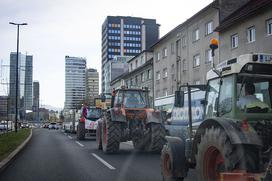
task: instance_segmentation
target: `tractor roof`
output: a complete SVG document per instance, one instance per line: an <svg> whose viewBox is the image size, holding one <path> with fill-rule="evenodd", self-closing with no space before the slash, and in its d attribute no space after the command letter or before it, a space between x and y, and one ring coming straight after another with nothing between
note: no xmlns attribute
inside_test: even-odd
<svg viewBox="0 0 272 181"><path fill-rule="evenodd" d="M228 75L236 73L240 73L243 68L246 64L252 63L255 64L268 64L272 65L272 54L245 54L232 59L224 61L217 65L216 68L217 71L221 72L222 76ZM218 77L218 76L212 69L208 71L206 79L209 80Z"/></svg>

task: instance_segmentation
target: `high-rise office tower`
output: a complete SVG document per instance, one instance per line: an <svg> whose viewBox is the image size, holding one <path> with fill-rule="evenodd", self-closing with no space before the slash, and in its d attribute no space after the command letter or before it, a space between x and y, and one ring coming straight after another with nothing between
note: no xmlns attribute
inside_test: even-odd
<svg viewBox="0 0 272 181"><path fill-rule="evenodd" d="M20 118L24 118L25 112L27 110L32 110L32 91L33 69L33 56L31 55L27 55L21 54L19 51L18 60L18 95L17 99L18 99L17 105L18 111ZM10 88L9 86L10 92L9 90L10 102L9 108L11 114L15 114L16 94L16 71L17 53L15 52L11 52L10 57Z"/></svg>
<svg viewBox="0 0 272 181"><path fill-rule="evenodd" d="M94 102L94 98L98 97L99 93L99 74L96 69L90 68L87 71L87 85L86 92L87 100L89 100L92 105Z"/></svg>
<svg viewBox="0 0 272 181"><path fill-rule="evenodd" d="M34 81L33 84L33 112L35 112L35 121L39 121L39 107L40 91L40 86L38 81Z"/></svg>
<svg viewBox="0 0 272 181"><path fill-rule="evenodd" d="M80 107L80 103L85 99L86 87L86 58L65 56L65 109L67 110L76 109Z"/></svg>
<svg viewBox="0 0 272 181"><path fill-rule="evenodd" d="M25 90L24 94L25 100L25 109L28 110L32 110L33 102L33 98L32 94L33 88L33 56L31 55L26 55L26 59L25 74Z"/></svg>
<svg viewBox="0 0 272 181"><path fill-rule="evenodd" d="M105 78L106 77L105 72L105 65L115 57L113 56L134 56L138 54L142 51L147 49L157 41L159 37L159 24L156 24L156 19L147 19L136 17L114 16L107 16L107 17L102 26L102 93L105 93L106 89L105 90L106 85Z"/></svg>

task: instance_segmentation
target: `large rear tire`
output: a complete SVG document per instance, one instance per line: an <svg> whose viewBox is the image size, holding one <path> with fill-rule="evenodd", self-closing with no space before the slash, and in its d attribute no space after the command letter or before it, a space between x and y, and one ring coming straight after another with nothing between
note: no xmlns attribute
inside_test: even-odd
<svg viewBox="0 0 272 181"><path fill-rule="evenodd" d="M121 126L119 122L115 122L111 121L111 119L110 114L106 114L106 115L102 123L102 148L104 153L115 153L119 151L120 142L121 138Z"/></svg>
<svg viewBox="0 0 272 181"><path fill-rule="evenodd" d="M196 157L196 168L199 180L212 181L220 181L220 172L228 172L236 170L245 170L249 172L257 172L259 163L254 160L258 160L258 151L254 154L251 149L247 149L242 145L232 145L226 133L222 129L218 128L213 128L206 129L205 134L201 137L201 141L198 146L198 151ZM251 158L255 156L257 158Z"/></svg>
<svg viewBox="0 0 272 181"><path fill-rule="evenodd" d="M161 156L160 160L161 164L161 172L163 177L163 181L183 181L185 176L187 175L186 163L185 152L185 147L184 143L181 139L172 137L166 144L165 144L161 152Z"/></svg>
<svg viewBox="0 0 272 181"><path fill-rule="evenodd" d="M77 126L77 139L82 140L86 139L85 138L85 123L83 122L79 122Z"/></svg>
<svg viewBox="0 0 272 181"><path fill-rule="evenodd" d="M98 150L102 150L102 140L101 136L102 132L102 122L99 121L97 126L96 133L96 138L97 148Z"/></svg>
<svg viewBox="0 0 272 181"><path fill-rule="evenodd" d="M165 135L166 135L164 127L163 128L162 124L156 123L150 123L150 129L149 136L150 140L146 150L152 152L161 152L162 149L164 144L166 143Z"/></svg>

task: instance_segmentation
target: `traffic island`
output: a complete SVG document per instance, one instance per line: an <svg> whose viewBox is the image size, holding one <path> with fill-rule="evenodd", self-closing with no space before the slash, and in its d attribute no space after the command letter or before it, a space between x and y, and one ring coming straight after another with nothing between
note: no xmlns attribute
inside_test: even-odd
<svg viewBox="0 0 272 181"><path fill-rule="evenodd" d="M0 135L0 172L4 170L5 168L25 146L28 143L32 136L32 129L22 129L17 132L18 133L12 132L10 132L6 134Z"/></svg>

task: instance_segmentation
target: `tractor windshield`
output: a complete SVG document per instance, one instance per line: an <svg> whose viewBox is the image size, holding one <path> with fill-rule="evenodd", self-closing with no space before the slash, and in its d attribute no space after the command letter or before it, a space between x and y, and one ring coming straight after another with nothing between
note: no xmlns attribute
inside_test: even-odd
<svg viewBox="0 0 272 181"><path fill-rule="evenodd" d="M241 110L245 112L252 112L259 113L270 112L271 110L272 87L272 76L270 75L258 75L246 74L247 73L238 75L237 80L237 107Z"/></svg>
<svg viewBox="0 0 272 181"><path fill-rule="evenodd" d="M97 108L90 108L88 109L87 118L89 119L100 118L101 114L101 109Z"/></svg>
<svg viewBox="0 0 272 181"><path fill-rule="evenodd" d="M147 97L147 92L143 91L139 91L135 90L136 91L124 91L124 104L125 108L145 108L149 107Z"/></svg>

